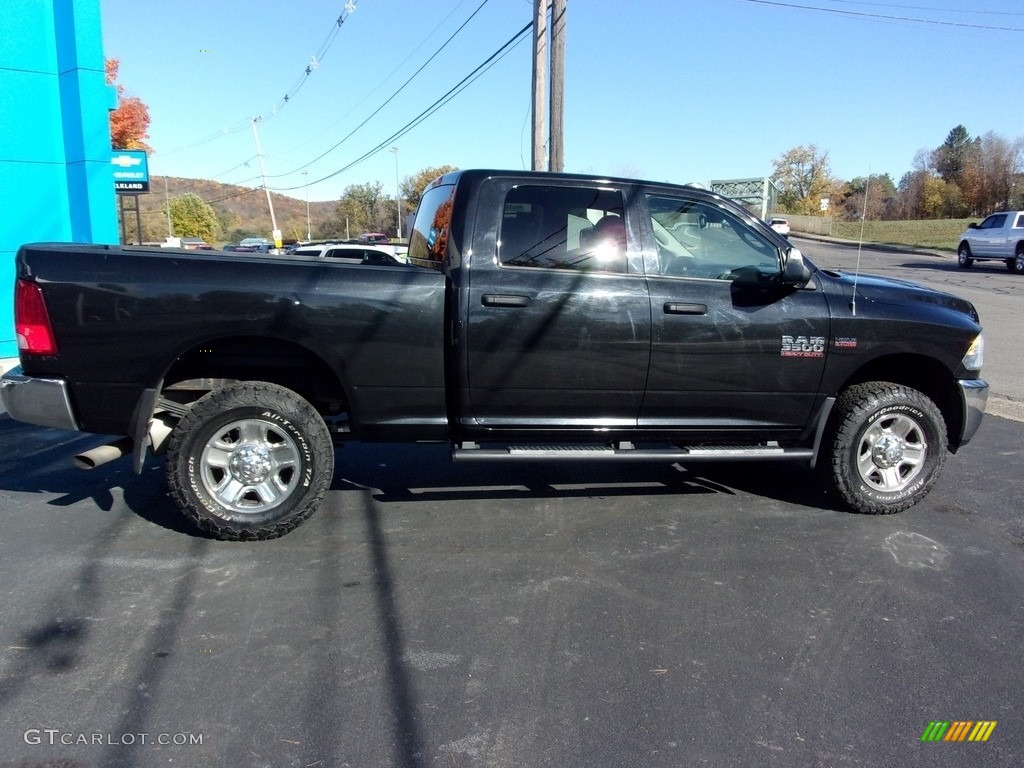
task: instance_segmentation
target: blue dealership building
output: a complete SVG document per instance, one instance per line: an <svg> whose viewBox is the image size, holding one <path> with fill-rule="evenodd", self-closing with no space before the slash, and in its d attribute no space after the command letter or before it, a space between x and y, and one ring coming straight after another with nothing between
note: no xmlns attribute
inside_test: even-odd
<svg viewBox="0 0 1024 768"><path fill-rule="evenodd" d="M17 350L13 314L15 256L19 246L26 242L56 241L116 244L119 240L110 144L109 111L116 107L116 88L106 85L99 0L21 0L0 4L0 135L0 187L3 191L4 209L0 217L0 368L16 364Z"/></svg>

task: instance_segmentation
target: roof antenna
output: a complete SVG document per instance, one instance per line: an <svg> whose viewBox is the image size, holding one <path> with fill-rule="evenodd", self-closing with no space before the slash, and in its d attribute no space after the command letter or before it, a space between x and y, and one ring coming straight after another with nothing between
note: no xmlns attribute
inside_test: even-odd
<svg viewBox="0 0 1024 768"><path fill-rule="evenodd" d="M856 307L857 285L859 273L861 254L864 238L866 215L867 209L868 195L870 187L871 169L869 164L869 173L865 185L863 210L862 212L860 238L858 245L857 259L856 264L851 305L852 316L856 317Z"/></svg>

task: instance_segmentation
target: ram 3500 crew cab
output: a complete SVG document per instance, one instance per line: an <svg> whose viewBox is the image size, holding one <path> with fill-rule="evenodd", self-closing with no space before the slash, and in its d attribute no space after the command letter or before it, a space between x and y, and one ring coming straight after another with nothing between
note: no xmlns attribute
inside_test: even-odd
<svg viewBox="0 0 1024 768"><path fill-rule="evenodd" d="M24 245L17 256L16 321L22 365L2 379L2 395L10 416L30 423L126 437L138 472L148 449L166 453L166 473L172 495L189 519L226 539L263 539L285 534L313 513L333 479L333 441L450 441L455 460L643 460L687 463L744 459L805 462L853 510L877 514L899 512L926 496L948 453L967 443L979 426L989 388L980 375L983 345L977 312L964 300L909 283L818 269L767 225L727 199L697 188L611 178L479 170L450 173L434 181L422 196L411 235L408 265L350 265L309 257L47 244Z"/></svg>

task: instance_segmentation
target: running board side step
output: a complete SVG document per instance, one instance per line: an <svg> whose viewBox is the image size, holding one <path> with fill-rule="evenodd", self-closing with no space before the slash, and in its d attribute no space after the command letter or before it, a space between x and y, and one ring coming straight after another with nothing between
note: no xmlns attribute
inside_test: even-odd
<svg viewBox="0 0 1024 768"><path fill-rule="evenodd" d="M453 461L498 460L572 460L576 461L667 460L691 462L706 462L730 460L811 460L815 454L812 448L786 448L771 444L751 446L690 446L672 445L660 447L636 447L631 443L564 445L530 444L512 445L487 444L483 446L472 442L463 442L452 446L452 457Z"/></svg>

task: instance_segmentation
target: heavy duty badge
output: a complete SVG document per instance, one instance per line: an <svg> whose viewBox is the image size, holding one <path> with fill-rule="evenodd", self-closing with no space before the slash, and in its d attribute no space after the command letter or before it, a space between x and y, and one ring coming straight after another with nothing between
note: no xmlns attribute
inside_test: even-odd
<svg viewBox="0 0 1024 768"><path fill-rule="evenodd" d="M816 336L798 336L782 335L781 356L789 357L819 358L824 356L826 337Z"/></svg>

